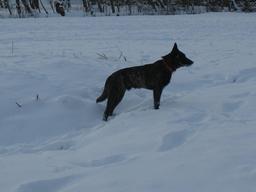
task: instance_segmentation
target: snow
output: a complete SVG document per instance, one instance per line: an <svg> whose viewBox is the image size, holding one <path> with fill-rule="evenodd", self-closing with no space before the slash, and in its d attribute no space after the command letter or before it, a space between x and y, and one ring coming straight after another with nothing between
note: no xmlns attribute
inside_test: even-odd
<svg viewBox="0 0 256 192"><path fill-rule="evenodd" d="M256 31L255 14L229 13L209 13L197 15L159 16L101 17L66 17L14 19L2 19L0 33L0 170L0 191L9 192L80 192L84 191L125 192L137 191L154 192L184 191L211 192L221 191L226 192L254 192L256 187L256 116L255 112L256 80L255 58L256 54ZM169 52L176 41L179 48L195 62L191 67L180 69L173 75L172 81L164 90L159 110L154 110L151 90L130 90L115 111L116 115L107 122L101 120L106 103L95 104L95 99L101 93L106 77L116 69L152 62Z"/></svg>

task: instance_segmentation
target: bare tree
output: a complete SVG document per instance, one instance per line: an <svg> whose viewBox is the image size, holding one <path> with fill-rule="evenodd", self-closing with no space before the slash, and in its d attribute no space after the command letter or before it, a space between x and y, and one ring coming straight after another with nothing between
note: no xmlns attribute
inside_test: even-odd
<svg viewBox="0 0 256 192"><path fill-rule="evenodd" d="M28 2L26 1L28 0L21 0L21 1L25 8L26 13L30 14L31 15L32 15L32 11L30 6Z"/></svg>
<svg viewBox="0 0 256 192"><path fill-rule="evenodd" d="M97 0L97 3L99 10L101 13L104 12L103 8L103 4L102 0Z"/></svg>
<svg viewBox="0 0 256 192"><path fill-rule="evenodd" d="M10 5L9 0L5 0L7 8L11 16L12 14L13 16L12 11Z"/></svg>
<svg viewBox="0 0 256 192"><path fill-rule="evenodd" d="M116 13L115 12L114 0L110 0L110 2L112 13Z"/></svg>

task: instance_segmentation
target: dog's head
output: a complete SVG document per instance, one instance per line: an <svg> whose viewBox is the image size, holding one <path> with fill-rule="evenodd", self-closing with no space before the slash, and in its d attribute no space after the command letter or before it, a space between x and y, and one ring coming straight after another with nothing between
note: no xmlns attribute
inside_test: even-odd
<svg viewBox="0 0 256 192"><path fill-rule="evenodd" d="M174 69L175 70L181 67L185 66L189 66L193 64L193 61L186 57L186 55L178 49L176 42L173 47L171 52L168 54L162 57L167 64L171 66L170 67Z"/></svg>

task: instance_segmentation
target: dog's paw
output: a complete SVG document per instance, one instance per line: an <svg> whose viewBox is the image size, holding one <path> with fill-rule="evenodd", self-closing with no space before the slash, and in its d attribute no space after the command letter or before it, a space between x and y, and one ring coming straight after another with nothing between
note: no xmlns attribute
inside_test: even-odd
<svg viewBox="0 0 256 192"><path fill-rule="evenodd" d="M102 120L104 121L108 121L108 117L106 117L104 116Z"/></svg>
<svg viewBox="0 0 256 192"><path fill-rule="evenodd" d="M154 102L154 109L159 109L160 103L161 102Z"/></svg>
<svg viewBox="0 0 256 192"><path fill-rule="evenodd" d="M109 114L108 116L108 114L104 113L103 117L103 121L107 121L108 119Z"/></svg>

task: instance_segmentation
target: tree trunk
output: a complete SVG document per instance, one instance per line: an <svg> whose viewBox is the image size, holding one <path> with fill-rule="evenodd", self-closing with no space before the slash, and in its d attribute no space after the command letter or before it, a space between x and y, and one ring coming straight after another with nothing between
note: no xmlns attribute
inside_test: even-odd
<svg viewBox="0 0 256 192"><path fill-rule="evenodd" d="M66 6L64 6L67 11L69 11L71 7L71 5L70 0L65 0L64 3L65 1L64 5Z"/></svg>
<svg viewBox="0 0 256 192"><path fill-rule="evenodd" d="M27 13L32 14L31 8L30 7L26 0L21 0L21 1L24 6Z"/></svg>
<svg viewBox="0 0 256 192"><path fill-rule="evenodd" d="M102 13L103 12L103 8L101 2L101 0L97 0L98 7L100 12Z"/></svg>
<svg viewBox="0 0 256 192"><path fill-rule="evenodd" d="M161 0L157 0L158 3L160 4L161 8L165 8L164 5L164 4Z"/></svg>
<svg viewBox="0 0 256 192"><path fill-rule="evenodd" d="M82 0L83 4L83 5L85 12L89 12L88 0L87 2L87 0Z"/></svg>
<svg viewBox="0 0 256 192"><path fill-rule="evenodd" d="M20 18L21 16L21 10L20 1L18 0L16 0L16 6L17 12L19 16Z"/></svg>
<svg viewBox="0 0 256 192"><path fill-rule="evenodd" d="M118 16L120 12L120 6L121 4L118 0L117 2L117 6Z"/></svg>
<svg viewBox="0 0 256 192"><path fill-rule="evenodd" d="M132 5L130 0L125 1L127 2L128 9L129 11L129 15L133 14L132 13Z"/></svg>
<svg viewBox="0 0 256 192"><path fill-rule="evenodd" d="M42 7L47 15L48 15L48 12L44 6L42 2L42 0L39 0Z"/></svg>
<svg viewBox="0 0 256 192"><path fill-rule="evenodd" d="M115 9L114 2L113 0L110 0L111 7L112 13L115 13Z"/></svg>
<svg viewBox="0 0 256 192"><path fill-rule="evenodd" d="M11 6L10 8L9 0L5 0L5 3L8 10L10 14L11 15L12 15Z"/></svg>
<svg viewBox="0 0 256 192"><path fill-rule="evenodd" d="M151 0L148 0L148 2L152 7L155 11L157 11L155 3Z"/></svg>
<svg viewBox="0 0 256 192"><path fill-rule="evenodd" d="M192 14L195 14L194 3L195 5L194 0L192 0L191 5L192 3L191 7L192 5Z"/></svg>
<svg viewBox="0 0 256 192"><path fill-rule="evenodd" d="M240 9L237 4L235 0L231 0L231 2L232 2L234 7L236 10L240 10Z"/></svg>
<svg viewBox="0 0 256 192"><path fill-rule="evenodd" d="M39 9L39 1L37 0L29 0L30 5L32 9Z"/></svg>

